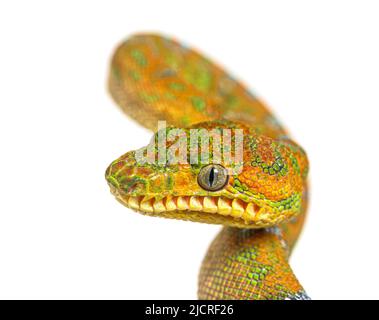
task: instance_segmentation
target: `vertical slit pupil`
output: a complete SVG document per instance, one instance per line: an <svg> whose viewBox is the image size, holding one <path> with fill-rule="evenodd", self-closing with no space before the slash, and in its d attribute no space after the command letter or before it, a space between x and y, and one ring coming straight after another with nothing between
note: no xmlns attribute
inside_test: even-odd
<svg viewBox="0 0 379 320"><path fill-rule="evenodd" d="M217 179L218 170L214 167L212 167L209 174L209 181L210 187L212 187L214 183Z"/></svg>

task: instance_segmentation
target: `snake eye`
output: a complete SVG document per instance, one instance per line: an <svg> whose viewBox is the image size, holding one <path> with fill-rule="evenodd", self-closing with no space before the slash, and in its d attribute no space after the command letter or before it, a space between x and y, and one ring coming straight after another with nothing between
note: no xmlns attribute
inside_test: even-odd
<svg viewBox="0 0 379 320"><path fill-rule="evenodd" d="M212 164L204 167L200 170L198 177L198 184L204 189L210 191L217 191L223 188L227 184L228 180L228 176L227 171L223 166L216 164Z"/></svg>

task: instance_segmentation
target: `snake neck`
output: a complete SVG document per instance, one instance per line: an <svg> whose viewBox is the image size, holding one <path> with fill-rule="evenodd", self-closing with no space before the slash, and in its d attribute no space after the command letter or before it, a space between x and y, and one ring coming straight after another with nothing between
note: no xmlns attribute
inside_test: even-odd
<svg viewBox="0 0 379 320"><path fill-rule="evenodd" d="M284 300L303 300L308 298L288 263L290 248L286 240L282 228L278 227L266 229L252 230L224 227L210 246L201 267L199 278L199 288L198 293L199 299L234 299L257 300L273 299Z"/></svg>

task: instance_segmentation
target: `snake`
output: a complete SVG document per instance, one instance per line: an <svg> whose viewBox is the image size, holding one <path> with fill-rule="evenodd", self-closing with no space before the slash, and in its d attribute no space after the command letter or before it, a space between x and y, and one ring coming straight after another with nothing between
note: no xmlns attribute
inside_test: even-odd
<svg viewBox="0 0 379 320"><path fill-rule="evenodd" d="M286 130L261 100L223 68L202 54L173 38L153 33L138 33L129 37L116 48L111 59L108 81L110 95L119 107L131 118L153 132L153 138L144 147L124 154L112 162L106 169L105 177L111 192L118 201L129 209L150 217L159 217L221 225L221 230L210 245L202 262L198 279L198 298L204 300L306 300L310 299L289 265L288 260L304 224L308 200L308 186L307 179L309 168L308 158L302 147L290 138ZM230 157L220 156L220 150L237 159L237 146L241 150L238 161L230 161ZM201 145L202 138L208 138L208 144ZM160 134L167 139L162 141L158 139ZM191 140L193 131L198 134ZM178 146L179 140L184 146Z"/></svg>

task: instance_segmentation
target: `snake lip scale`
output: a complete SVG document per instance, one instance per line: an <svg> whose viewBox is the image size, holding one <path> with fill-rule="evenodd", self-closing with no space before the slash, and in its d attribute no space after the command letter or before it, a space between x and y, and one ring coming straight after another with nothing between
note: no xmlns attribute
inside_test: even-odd
<svg viewBox="0 0 379 320"><path fill-rule="evenodd" d="M239 220L248 225L257 221L261 210L259 206L251 202L246 202L241 199L232 199L221 196L169 196L158 198L143 196L122 196L116 189L111 187L111 191L118 201L127 207L141 213L150 215L166 213L171 213L176 214L180 211L189 216L195 212L200 212L212 214L218 214L223 216L227 219L234 220Z"/></svg>

